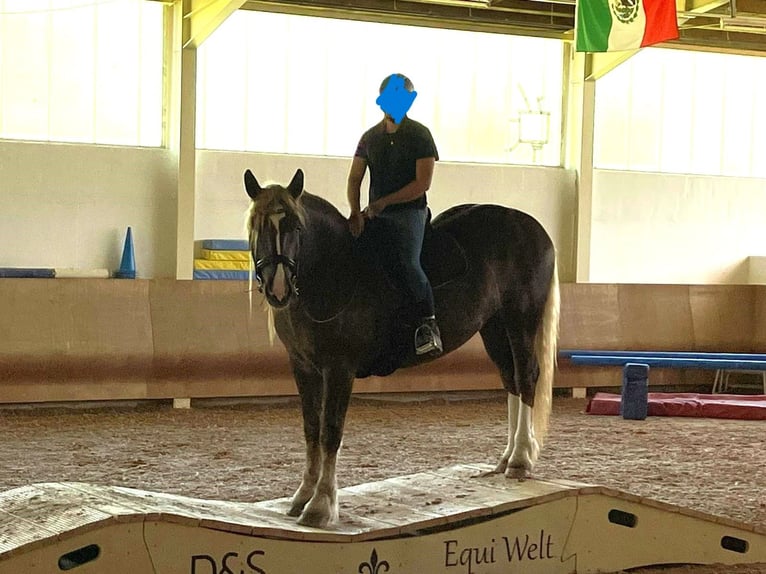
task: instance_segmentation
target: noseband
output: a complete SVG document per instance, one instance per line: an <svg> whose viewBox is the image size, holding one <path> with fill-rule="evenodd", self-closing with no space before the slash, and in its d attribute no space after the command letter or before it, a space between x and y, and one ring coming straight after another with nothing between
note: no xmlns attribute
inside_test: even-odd
<svg viewBox="0 0 766 574"><path fill-rule="evenodd" d="M279 254L272 254L258 260L255 264L255 277L258 283L258 288L259 292L263 293L264 287L263 270L268 267L277 265L281 263L286 267L289 272L288 278L288 282L295 295L298 296L297 277L297 263L292 258Z"/></svg>

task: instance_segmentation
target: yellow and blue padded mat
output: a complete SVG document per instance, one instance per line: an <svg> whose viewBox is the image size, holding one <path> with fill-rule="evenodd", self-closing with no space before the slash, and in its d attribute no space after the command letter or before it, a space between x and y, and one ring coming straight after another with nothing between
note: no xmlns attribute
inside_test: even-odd
<svg viewBox="0 0 766 574"><path fill-rule="evenodd" d="M247 251L249 247L247 240L217 239L207 239L202 241L202 248L212 250L243 251Z"/></svg>
<svg viewBox="0 0 766 574"><path fill-rule="evenodd" d="M206 249L202 248L202 258L206 260L215 261L248 261L250 256L249 250L220 250Z"/></svg>
<svg viewBox="0 0 766 574"><path fill-rule="evenodd" d="M249 270L249 262L246 260L242 261L228 260L217 260L195 259L194 264L194 270L240 270L245 271Z"/></svg>
<svg viewBox="0 0 766 574"><path fill-rule="evenodd" d="M192 277L196 280L236 280L247 281L249 276L249 271L214 269L195 269Z"/></svg>

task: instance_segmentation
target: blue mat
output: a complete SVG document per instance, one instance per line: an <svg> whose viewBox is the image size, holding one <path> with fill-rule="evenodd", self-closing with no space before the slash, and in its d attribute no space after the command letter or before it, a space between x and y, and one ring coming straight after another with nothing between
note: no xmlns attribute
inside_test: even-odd
<svg viewBox="0 0 766 574"><path fill-rule="evenodd" d="M249 275L249 271L231 270L194 270L193 279L198 280L248 280Z"/></svg>
<svg viewBox="0 0 766 574"><path fill-rule="evenodd" d="M55 278L55 269L39 268L0 268L0 278Z"/></svg>
<svg viewBox="0 0 766 574"><path fill-rule="evenodd" d="M249 251L249 245L247 240L216 239L202 240L202 249L239 251Z"/></svg>

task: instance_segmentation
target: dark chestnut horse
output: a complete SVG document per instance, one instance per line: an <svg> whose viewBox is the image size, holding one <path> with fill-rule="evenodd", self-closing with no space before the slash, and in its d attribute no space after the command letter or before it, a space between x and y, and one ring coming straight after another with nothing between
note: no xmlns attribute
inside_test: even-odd
<svg viewBox="0 0 766 574"><path fill-rule="evenodd" d="M342 214L326 200L304 191L304 173L299 169L287 187L275 184L261 187L249 169L244 176L245 188L252 201L248 215L249 242L257 279L267 301L278 336L286 348L302 404L307 461L302 481L294 496L289 515L299 517L300 524L321 527L338 518L336 464L353 383L356 377L389 372L427 360L413 355L412 327L407 322L407 296L376 256L385 252L380 243L364 249L365 237L375 238L376 220L371 220L362 237L355 241ZM479 331L490 359L497 365L503 385L508 392L508 442L495 471L521 477L531 471L539 452L549 419L558 328L559 294L555 248L544 228L532 217L519 211L494 205L459 205L436 217L424 243L423 265L432 283L445 354L457 349Z"/></svg>

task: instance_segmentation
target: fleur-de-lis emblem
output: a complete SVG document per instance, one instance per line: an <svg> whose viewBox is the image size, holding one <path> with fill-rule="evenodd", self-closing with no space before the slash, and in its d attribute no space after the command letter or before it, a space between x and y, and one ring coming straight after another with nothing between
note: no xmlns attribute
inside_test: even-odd
<svg viewBox="0 0 766 574"><path fill-rule="evenodd" d="M373 548L369 562L364 562L360 564L358 570L359 574L381 574L389 571L389 564L387 561L383 560L379 562L377 552L375 548Z"/></svg>

